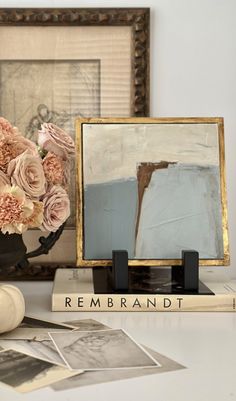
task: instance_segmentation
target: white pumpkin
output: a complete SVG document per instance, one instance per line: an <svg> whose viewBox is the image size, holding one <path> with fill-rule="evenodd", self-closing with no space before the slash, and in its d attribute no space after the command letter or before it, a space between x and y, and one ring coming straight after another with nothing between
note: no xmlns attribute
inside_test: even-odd
<svg viewBox="0 0 236 401"><path fill-rule="evenodd" d="M12 285L5 284L0 286L0 333L8 332L14 329L19 326L23 319L25 314L25 303L24 298L20 290L16 287Z"/></svg>

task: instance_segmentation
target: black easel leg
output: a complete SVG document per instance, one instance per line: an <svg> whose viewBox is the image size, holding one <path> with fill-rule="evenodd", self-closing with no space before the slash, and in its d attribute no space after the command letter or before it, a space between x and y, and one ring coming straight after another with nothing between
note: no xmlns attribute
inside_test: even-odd
<svg viewBox="0 0 236 401"><path fill-rule="evenodd" d="M184 271L184 286L185 290L194 291L198 291L199 287L199 255L197 251L184 251L182 252L182 256Z"/></svg>
<svg viewBox="0 0 236 401"><path fill-rule="evenodd" d="M128 276L128 252L125 250L118 250L112 252L112 268L111 272L113 285L114 290L119 291L127 291L129 287Z"/></svg>
<svg viewBox="0 0 236 401"><path fill-rule="evenodd" d="M199 288L199 255L197 251L182 251L182 266L172 266L172 281L178 283L182 287L184 291L198 292Z"/></svg>

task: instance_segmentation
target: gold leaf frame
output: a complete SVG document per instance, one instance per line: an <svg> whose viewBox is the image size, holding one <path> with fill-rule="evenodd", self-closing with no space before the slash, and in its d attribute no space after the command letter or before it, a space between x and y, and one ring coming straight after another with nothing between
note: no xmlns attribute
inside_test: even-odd
<svg viewBox="0 0 236 401"><path fill-rule="evenodd" d="M223 244L224 254L223 259L200 259L199 263L202 266L227 266L230 262L229 250L228 229L227 199L226 190L225 167L224 123L224 119L220 117L201 118L197 117L191 118L151 118L143 117L137 118L100 118L78 119L76 122L76 133L77 139L76 143L77 155L77 206L76 210L77 214L76 218L77 228L77 266L81 267L112 266L112 260L96 260L84 259L84 218L83 213L84 209L83 192L83 151L82 144L83 124L109 124L113 123L122 124L197 124L217 124L218 128L219 150L220 178L221 195L222 215ZM167 266L182 265L182 259L148 259L129 259L129 266Z"/></svg>

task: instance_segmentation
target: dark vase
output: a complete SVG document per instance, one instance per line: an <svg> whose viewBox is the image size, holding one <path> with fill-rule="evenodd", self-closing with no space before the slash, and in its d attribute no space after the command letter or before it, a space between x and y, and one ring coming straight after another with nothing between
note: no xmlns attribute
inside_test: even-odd
<svg viewBox="0 0 236 401"><path fill-rule="evenodd" d="M0 269L8 268L9 267L14 266L24 258L26 254L26 247L23 241L22 235L18 234L3 234L0 230Z"/></svg>

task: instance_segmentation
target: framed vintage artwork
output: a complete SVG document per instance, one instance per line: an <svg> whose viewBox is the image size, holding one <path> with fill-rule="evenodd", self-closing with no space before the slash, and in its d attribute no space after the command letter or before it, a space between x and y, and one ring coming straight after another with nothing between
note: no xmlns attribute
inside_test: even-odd
<svg viewBox="0 0 236 401"><path fill-rule="evenodd" d="M201 265L229 265L228 229L225 176L224 127L222 118L112 118L102 119L93 119L78 119L77 124L77 143L78 159L77 176L78 180L77 223L77 266L111 266L112 250L125 249L129 253L129 266L155 266L180 265L182 261L181 256L182 250L198 250Z"/></svg>
<svg viewBox="0 0 236 401"><path fill-rule="evenodd" d="M36 138L38 129L43 122L52 122L61 127L74 136L75 130L75 117L114 117L149 116L149 8L118 8L108 9L80 8L70 9L0 9L0 114L18 127L25 136L31 139ZM71 179L70 197L72 205L72 213L60 240L48 255L32 259L32 263L38 265L25 273L17 272L18 278L52 278L52 265L74 265L76 256L75 211L75 173ZM31 250L38 246L38 238L43 234L36 230L23 234L28 249ZM6 278L14 278L16 272L14 267ZM49 263L49 268L40 267ZM4 279L4 271L0 275ZM74 166L72 173L76 172Z"/></svg>

